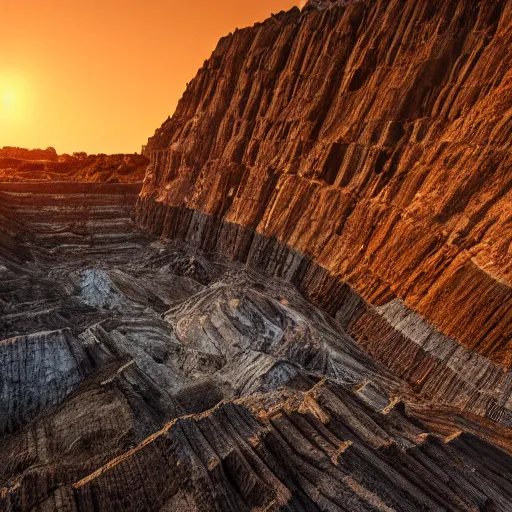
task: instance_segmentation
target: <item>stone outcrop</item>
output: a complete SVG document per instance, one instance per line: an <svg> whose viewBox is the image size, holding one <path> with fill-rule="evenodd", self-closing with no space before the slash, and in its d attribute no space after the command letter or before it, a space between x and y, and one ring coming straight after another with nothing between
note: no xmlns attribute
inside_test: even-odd
<svg viewBox="0 0 512 512"><path fill-rule="evenodd" d="M313 9L319 10L331 8L332 7L343 6L343 7L356 2L360 2L363 0L308 0L303 2L302 12L306 12Z"/></svg>
<svg viewBox="0 0 512 512"><path fill-rule="evenodd" d="M144 157L72 155L55 162L35 161L11 174L12 182L0 184L0 510L9 512L168 511L480 511L507 512L512 509L512 319L511 264L512 0L430 2L426 0L309 0L302 11L296 8L224 38L186 91L176 111L146 144ZM143 185L138 177L150 161Z"/></svg>
<svg viewBox="0 0 512 512"><path fill-rule="evenodd" d="M349 2L309 2L304 10L293 9L224 38L184 93L174 116L166 121L149 140L144 152L151 160L138 208L138 224L156 236L182 240L208 252L217 252L294 283L304 295L337 318L350 334L378 360L424 395L493 420L511 422L512 308L512 153L511 149L512 67L512 3L508 0L488 2L453 0L446 2L373 0Z"/></svg>

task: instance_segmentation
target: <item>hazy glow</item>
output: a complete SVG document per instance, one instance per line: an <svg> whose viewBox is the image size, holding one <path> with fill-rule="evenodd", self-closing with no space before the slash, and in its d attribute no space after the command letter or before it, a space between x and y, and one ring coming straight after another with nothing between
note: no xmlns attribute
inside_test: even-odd
<svg viewBox="0 0 512 512"><path fill-rule="evenodd" d="M25 134L32 129L34 118L33 97L30 86L27 80L19 74L0 69L0 146L9 145L16 140L23 140Z"/></svg>
<svg viewBox="0 0 512 512"><path fill-rule="evenodd" d="M6 89L3 93L2 95L3 105L5 109L11 108L15 100L15 96L11 89Z"/></svg>
<svg viewBox="0 0 512 512"><path fill-rule="evenodd" d="M23 79L11 73L0 71L0 97L2 101L1 106L1 113L2 119L17 118L21 117L26 109L29 98L29 88L27 82Z"/></svg>
<svg viewBox="0 0 512 512"><path fill-rule="evenodd" d="M174 109L186 86L223 35L296 5L299 0L260 0L253 2L234 0L218 0L211 2L204 0L147 0L2 0L0 27L0 145L14 145L32 148L54 146L58 152L86 151L111 153L140 151L140 147Z"/></svg>

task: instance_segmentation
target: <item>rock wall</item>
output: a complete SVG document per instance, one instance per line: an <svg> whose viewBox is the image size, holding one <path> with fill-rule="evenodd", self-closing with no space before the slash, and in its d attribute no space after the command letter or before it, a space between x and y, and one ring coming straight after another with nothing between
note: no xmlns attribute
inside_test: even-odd
<svg viewBox="0 0 512 512"><path fill-rule="evenodd" d="M328 296L336 304L337 291L344 286L361 296L367 306L383 308L397 300L422 317L446 337L506 369L512 365L512 153L510 146L512 130L512 0L477 2L468 0L430 1L375 0L348 2L310 2L302 12L296 8L224 38L187 88L174 116L161 125L144 150L151 161L139 205L139 223L159 236L180 238L249 263L257 256L267 271L285 275L298 260L311 261L329 275L318 290L318 282L303 283L304 292L321 302ZM194 210L212 219L198 225ZM331 290L332 281L341 284Z"/></svg>
<svg viewBox="0 0 512 512"><path fill-rule="evenodd" d="M384 511L411 512L430 510L509 512L512 506L512 430L510 373L440 333L396 298L377 308L308 257L251 229L196 211L164 206L143 208L147 225L209 251L210 255L178 241L161 241L137 230L133 216L141 184L53 183L0 183L0 223L11 234L0 243L0 305L0 510L8 512L172 511ZM216 251L250 263L246 265L220 258ZM389 371L371 357L375 352L390 367ZM323 307L318 309L303 296L310 296ZM253 266L286 279L266 276Z"/></svg>

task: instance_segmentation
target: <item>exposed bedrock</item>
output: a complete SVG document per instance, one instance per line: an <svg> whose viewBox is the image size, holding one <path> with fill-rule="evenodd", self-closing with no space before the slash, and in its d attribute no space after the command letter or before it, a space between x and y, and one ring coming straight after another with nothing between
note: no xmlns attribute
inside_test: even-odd
<svg viewBox="0 0 512 512"><path fill-rule="evenodd" d="M512 289L512 150L512 1L310 0L306 5L225 37L187 89L174 116L164 123L145 148L150 162L144 186L103 183L0 183L0 509L8 512L187 511L470 511L509 512L512 508Z"/></svg>
<svg viewBox="0 0 512 512"><path fill-rule="evenodd" d="M251 260L262 239L278 242L291 250L281 261L268 246L258 258L272 272L277 259L284 274L289 255L297 253L326 271L336 282L345 282L371 305L381 309L397 300L429 322L437 330L466 349L508 369L512 364L512 225L512 153L510 145L512 130L512 0L485 2L454 0L444 2L375 0L347 2L309 2L305 10L293 9L224 38L187 89L173 117L166 121L149 141L145 153L151 160L139 207L139 223L159 236L180 237L246 262ZM410 346L428 360L449 357L436 355L413 340ZM198 211L212 218L207 231L189 211ZM337 298L322 287L308 294L326 302L326 296Z"/></svg>
<svg viewBox="0 0 512 512"><path fill-rule="evenodd" d="M512 505L512 431L504 402L508 390L503 370L439 333L396 299L378 308L371 307L356 292L310 260L274 241L240 228L192 211L180 211L180 222L167 222L180 230L193 225L191 243L165 241L137 231L133 218L138 189L132 185L65 184L1 185L2 203L14 224L8 224L19 249L0 255L0 511L153 511L349 511L488 510L508 512ZM401 354L417 365L419 350L439 363L439 370L454 373L438 388L434 376L425 376L423 386L410 386L401 366L389 370L374 360L349 334L365 329L369 354L375 329L389 337L389 354L398 342L410 347ZM249 250L248 265L218 255L230 246L241 257ZM306 299L322 293L322 310ZM492 388L488 375L503 383Z"/></svg>
<svg viewBox="0 0 512 512"><path fill-rule="evenodd" d="M291 282L309 299L337 320L371 356L389 368L394 374L404 379L419 393L436 403L454 407L512 427L512 371L458 343L455 339L448 337L399 299L391 295L381 300L381 307L371 304L343 280L334 276L307 256L287 247L273 238L269 238L250 229L196 211L170 207L159 204L144 207L144 200L139 200L139 225L164 239L180 239L209 254L221 254L234 261L238 261L267 274Z"/></svg>

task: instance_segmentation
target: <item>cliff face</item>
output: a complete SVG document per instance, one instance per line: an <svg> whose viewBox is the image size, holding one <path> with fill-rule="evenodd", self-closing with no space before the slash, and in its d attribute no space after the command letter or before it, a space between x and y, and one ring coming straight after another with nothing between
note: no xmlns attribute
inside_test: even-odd
<svg viewBox="0 0 512 512"><path fill-rule="evenodd" d="M397 349L410 347L415 353L409 361L422 360L421 376L408 377L422 387L428 372L441 361L445 372L451 354L461 344L466 358L481 355L479 369L512 365L512 148L512 0L478 2L467 0L433 1L374 0L347 2L309 2L304 10L294 9L224 38L187 89L174 115L158 129L145 148L151 162L139 204L139 224L159 235L177 237L294 280L308 296L337 314L361 343L374 346L374 355L382 360L382 328L390 329L403 340ZM435 350L424 345L429 333L404 334L400 321L410 315L444 339ZM346 284L365 300L356 316L338 292ZM391 311L399 303L403 317L387 318L381 311ZM441 355L443 344L450 354Z"/></svg>
<svg viewBox="0 0 512 512"><path fill-rule="evenodd" d="M0 511L235 511L512 511L512 435L511 264L512 1L309 0L306 5L224 38L187 90L174 116L159 129L146 148L150 164L141 193L141 183L83 183L136 177L144 160L79 155L56 162L34 162L19 171L18 182L0 185ZM68 182L56 184L60 164Z"/></svg>

